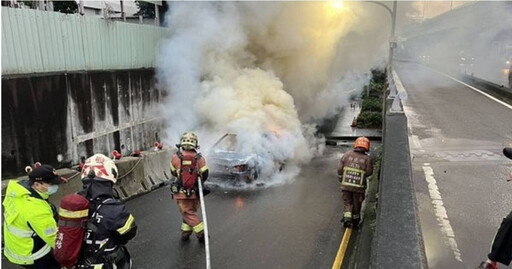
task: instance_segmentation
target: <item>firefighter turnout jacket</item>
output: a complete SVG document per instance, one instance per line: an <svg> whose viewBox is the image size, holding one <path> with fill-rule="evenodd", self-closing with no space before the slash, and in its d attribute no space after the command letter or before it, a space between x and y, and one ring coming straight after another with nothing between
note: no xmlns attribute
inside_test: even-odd
<svg viewBox="0 0 512 269"><path fill-rule="evenodd" d="M48 254L55 245L57 230L57 224L55 218L55 212L52 206L47 200L49 198L48 194L41 193L33 189L29 184L28 180L17 181L11 179L6 190L6 196L3 202L4 210L4 214L3 233L5 245L4 254L10 262L21 265L31 265L37 260Z"/></svg>
<svg viewBox="0 0 512 269"><path fill-rule="evenodd" d="M90 202L89 216L90 221L86 229L84 254L85 264L92 264L98 267L93 268L128 268L127 265L131 260L128 252L124 245L136 235L137 227L133 215L128 211L123 203L114 197L113 190L113 183L108 180L98 178L84 180L84 189L79 193L87 198ZM116 267L111 266L115 263Z"/></svg>
<svg viewBox="0 0 512 269"><path fill-rule="evenodd" d="M366 188L366 177L373 175L373 166L372 161L369 155L363 150L358 149L354 149L354 150L346 152L341 159L338 169L338 173L341 183L341 189L345 191L361 192L364 193Z"/></svg>
<svg viewBox="0 0 512 269"><path fill-rule="evenodd" d="M188 188L184 187L183 180L185 180L184 176L184 172L188 174L197 175L195 179L197 181L199 177L203 182L208 178L208 169L205 158L195 151L183 150L184 151L179 151L172 156L170 167L172 175L178 178L178 181L180 184L178 192L174 194L174 199L180 200L183 199L199 199L199 195L197 193L197 182L194 183L194 187L190 189L191 193L187 196L187 189ZM194 170L192 171L184 171L184 169ZM192 167L188 166L192 165Z"/></svg>

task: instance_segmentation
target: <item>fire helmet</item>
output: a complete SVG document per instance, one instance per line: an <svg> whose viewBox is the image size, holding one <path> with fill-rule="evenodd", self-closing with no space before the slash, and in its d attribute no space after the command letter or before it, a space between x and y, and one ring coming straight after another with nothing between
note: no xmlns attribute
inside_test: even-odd
<svg viewBox="0 0 512 269"><path fill-rule="evenodd" d="M96 154L85 160L82 170L81 177L83 179L87 177L96 177L112 181L114 183L116 183L118 175L118 170L113 160L102 154Z"/></svg>
<svg viewBox="0 0 512 269"><path fill-rule="evenodd" d="M187 132L183 134L180 140L180 145L183 149L188 150L194 150L199 148L197 136L195 133L191 132Z"/></svg>
<svg viewBox="0 0 512 269"><path fill-rule="evenodd" d="M370 140L367 138L363 136L358 138L357 138L354 143L354 148L362 148L366 151L369 151L370 149Z"/></svg>

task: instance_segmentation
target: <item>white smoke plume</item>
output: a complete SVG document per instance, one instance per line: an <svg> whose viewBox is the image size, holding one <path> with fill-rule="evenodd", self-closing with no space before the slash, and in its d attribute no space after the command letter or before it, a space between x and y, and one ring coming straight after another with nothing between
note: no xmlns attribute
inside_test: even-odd
<svg viewBox="0 0 512 269"><path fill-rule="evenodd" d="M224 133L236 133L238 138L238 151L263 155L262 175L272 176L276 162L286 162L287 166L305 164L317 153L321 153L323 149L322 140L315 137L314 123L333 114L346 103L350 92L364 84L368 78L361 73L366 71L382 57L382 43L366 37L369 44L356 44L364 38L363 33L373 27L357 14L357 5L352 9L337 9L329 2L172 2L166 19L170 32L170 37L162 42L157 61L157 79L168 94L162 113L167 120L167 144L176 143L183 132L190 130L197 131L204 151ZM339 52L344 49L352 49L362 45L363 50L372 52L359 52L361 57ZM351 41L344 42L344 36L352 36ZM275 138L269 139L268 133L274 134Z"/></svg>

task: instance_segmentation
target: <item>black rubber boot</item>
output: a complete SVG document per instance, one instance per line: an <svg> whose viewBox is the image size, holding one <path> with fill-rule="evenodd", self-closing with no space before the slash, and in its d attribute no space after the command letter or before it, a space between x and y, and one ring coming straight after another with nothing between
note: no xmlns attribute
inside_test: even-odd
<svg viewBox="0 0 512 269"><path fill-rule="evenodd" d="M190 235L193 233L190 231L182 231L181 238L182 241L188 241L190 237Z"/></svg>
<svg viewBox="0 0 512 269"><path fill-rule="evenodd" d="M345 228L352 228L353 224L352 220L350 219L344 218L343 220L343 224Z"/></svg>
<svg viewBox="0 0 512 269"><path fill-rule="evenodd" d="M360 223L360 219L358 217L357 219L353 219L352 222L352 226L355 230L356 229L358 228Z"/></svg>
<svg viewBox="0 0 512 269"><path fill-rule="evenodd" d="M196 235L198 239L199 244L200 243L204 243L205 242L204 233L205 232L199 232L201 233L197 233Z"/></svg>

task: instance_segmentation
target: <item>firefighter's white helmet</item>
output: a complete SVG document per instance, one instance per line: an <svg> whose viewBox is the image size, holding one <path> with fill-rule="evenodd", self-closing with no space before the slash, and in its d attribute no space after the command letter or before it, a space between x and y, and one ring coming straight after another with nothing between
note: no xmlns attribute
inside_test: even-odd
<svg viewBox="0 0 512 269"><path fill-rule="evenodd" d="M82 169L81 178L83 179L89 176L92 176L112 181L114 183L116 183L118 175L118 170L113 160L106 156L102 154L95 154L86 160L84 164Z"/></svg>
<svg viewBox="0 0 512 269"><path fill-rule="evenodd" d="M188 150L192 150L197 149L199 148L197 135L195 133L191 132L187 132L183 134L180 140L180 145L183 149Z"/></svg>

